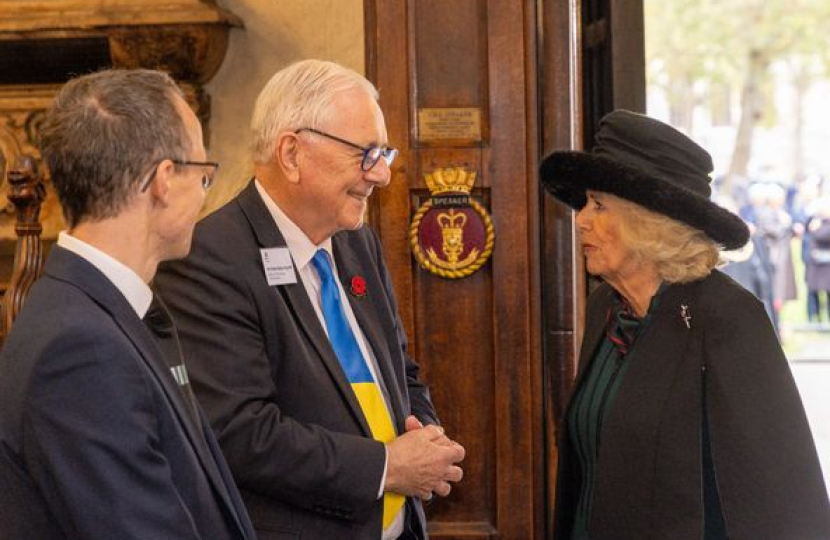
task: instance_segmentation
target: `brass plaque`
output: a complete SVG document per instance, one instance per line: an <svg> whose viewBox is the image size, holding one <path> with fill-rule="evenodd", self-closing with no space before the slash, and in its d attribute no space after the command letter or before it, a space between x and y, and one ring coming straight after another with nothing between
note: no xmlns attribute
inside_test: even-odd
<svg viewBox="0 0 830 540"><path fill-rule="evenodd" d="M423 141L438 140L452 140L481 141L481 111L477 108L426 108L418 110L419 140Z"/></svg>

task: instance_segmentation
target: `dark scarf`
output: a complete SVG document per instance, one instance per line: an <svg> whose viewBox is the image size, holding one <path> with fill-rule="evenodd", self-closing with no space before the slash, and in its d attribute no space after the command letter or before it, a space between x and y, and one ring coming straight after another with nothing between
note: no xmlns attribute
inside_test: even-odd
<svg viewBox="0 0 830 540"><path fill-rule="evenodd" d="M616 349L618 354L619 360L624 360L635 340L637 336L642 320L636 316L631 306L620 294L615 292L614 295L614 301L607 311L606 324L606 335Z"/></svg>

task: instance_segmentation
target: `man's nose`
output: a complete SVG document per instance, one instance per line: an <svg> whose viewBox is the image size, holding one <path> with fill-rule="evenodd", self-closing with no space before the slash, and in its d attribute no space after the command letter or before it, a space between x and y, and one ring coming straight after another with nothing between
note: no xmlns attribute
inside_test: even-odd
<svg viewBox="0 0 830 540"><path fill-rule="evenodd" d="M391 181L391 168L385 159L381 158L371 169L365 172L364 177L366 180L380 187L386 187Z"/></svg>

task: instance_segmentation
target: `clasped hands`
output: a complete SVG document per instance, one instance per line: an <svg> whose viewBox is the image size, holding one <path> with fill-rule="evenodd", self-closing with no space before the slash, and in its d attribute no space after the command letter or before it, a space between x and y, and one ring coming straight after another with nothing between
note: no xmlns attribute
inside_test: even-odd
<svg viewBox="0 0 830 540"><path fill-rule="evenodd" d="M410 415L406 420L406 433L387 444L388 460L385 490L407 496L419 497L424 500L430 500L434 494L444 497L451 492L451 483L460 481L464 474L459 464L465 457L465 448L446 436L442 427L434 425L423 426L417 418Z"/></svg>

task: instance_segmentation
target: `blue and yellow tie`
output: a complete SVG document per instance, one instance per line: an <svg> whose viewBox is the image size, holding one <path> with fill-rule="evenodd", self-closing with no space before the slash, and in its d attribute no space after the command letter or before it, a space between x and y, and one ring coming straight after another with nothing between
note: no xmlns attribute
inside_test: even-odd
<svg viewBox="0 0 830 540"><path fill-rule="evenodd" d="M334 278L330 261L326 250L320 249L315 254L312 260L321 281L321 303L330 341L333 348L356 396L371 430L374 439L384 443L392 441L396 436L392 421L378 385L374 379L360 350L356 338L349 325L342 305L339 290ZM383 529L387 529L402 508L405 500L404 496L386 492L384 496Z"/></svg>

